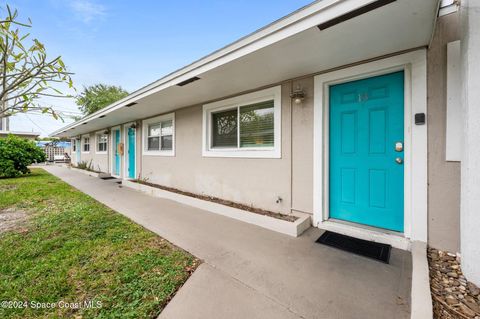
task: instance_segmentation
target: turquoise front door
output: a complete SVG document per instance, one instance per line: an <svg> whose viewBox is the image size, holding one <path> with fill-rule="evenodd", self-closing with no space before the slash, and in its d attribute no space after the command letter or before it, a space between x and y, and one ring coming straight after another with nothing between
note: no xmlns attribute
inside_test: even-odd
<svg viewBox="0 0 480 319"><path fill-rule="evenodd" d="M403 164L404 122L404 71L336 85L330 87L329 197L329 218L342 220L402 232L404 228L404 168Z"/></svg>
<svg viewBox="0 0 480 319"><path fill-rule="evenodd" d="M114 162L113 169L114 167L113 174L119 176L120 174L120 162L121 158L118 145L120 144L120 130L116 129L118 130L114 130Z"/></svg>
<svg viewBox="0 0 480 319"><path fill-rule="evenodd" d="M128 128L128 177L133 179L134 177L135 179L135 128Z"/></svg>

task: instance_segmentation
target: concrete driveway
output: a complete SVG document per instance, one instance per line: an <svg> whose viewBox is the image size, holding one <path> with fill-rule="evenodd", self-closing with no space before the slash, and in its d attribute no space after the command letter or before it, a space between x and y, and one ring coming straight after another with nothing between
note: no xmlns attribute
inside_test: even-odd
<svg viewBox="0 0 480 319"><path fill-rule="evenodd" d="M225 217L171 201L152 197L130 189L124 188L111 181L94 178L59 166L45 166L46 170L87 194L198 257L204 261L164 310L158 318L276 318L340 318L344 319L410 318L411 254L394 248L389 265L314 243L323 231L312 228L299 238L294 238Z"/></svg>

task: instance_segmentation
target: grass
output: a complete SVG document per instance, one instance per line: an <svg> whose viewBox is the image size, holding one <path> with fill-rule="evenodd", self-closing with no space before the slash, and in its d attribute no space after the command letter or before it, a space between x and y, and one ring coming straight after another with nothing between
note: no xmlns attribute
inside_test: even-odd
<svg viewBox="0 0 480 319"><path fill-rule="evenodd" d="M196 258L89 197L41 169L33 169L30 175L13 179L0 179L0 210L11 209L28 212L28 222L17 229L0 235L0 301L28 301L28 308L17 309L0 306L0 318L155 318L199 263ZM55 303L55 308L32 309L39 303ZM87 309L83 301L91 301L96 307ZM65 307L65 303L80 303L72 307ZM59 307L62 300L63 309Z"/></svg>

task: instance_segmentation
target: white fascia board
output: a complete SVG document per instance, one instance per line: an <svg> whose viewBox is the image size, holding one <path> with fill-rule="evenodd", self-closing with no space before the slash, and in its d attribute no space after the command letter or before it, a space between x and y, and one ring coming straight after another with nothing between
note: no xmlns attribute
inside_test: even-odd
<svg viewBox="0 0 480 319"><path fill-rule="evenodd" d="M36 135L38 136L42 134L39 132L33 132L15 131L4 131L0 130L0 134L5 135L11 134L14 135L23 135L32 136Z"/></svg>
<svg viewBox="0 0 480 319"><path fill-rule="evenodd" d="M260 49L327 21L364 6L376 0L319 0L296 11L240 39L235 42L208 55L178 70L173 72L158 80L132 93L123 99L114 103L107 107L65 127L54 132L49 136L55 136L77 126L123 107L127 104L138 100L145 97L194 77Z"/></svg>

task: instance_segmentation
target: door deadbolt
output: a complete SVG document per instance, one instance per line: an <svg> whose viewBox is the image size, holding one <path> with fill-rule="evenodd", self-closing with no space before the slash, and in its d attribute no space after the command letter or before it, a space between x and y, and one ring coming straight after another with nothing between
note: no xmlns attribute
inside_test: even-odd
<svg viewBox="0 0 480 319"><path fill-rule="evenodd" d="M396 142L395 145L395 151L398 152L402 152L403 150L403 143L401 142Z"/></svg>
<svg viewBox="0 0 480 319"><path fill-rule="evenodd" d="M399 157L398 156L395 160L396 163L400 165L401 164L403 164L403 159Z"/></svg>

